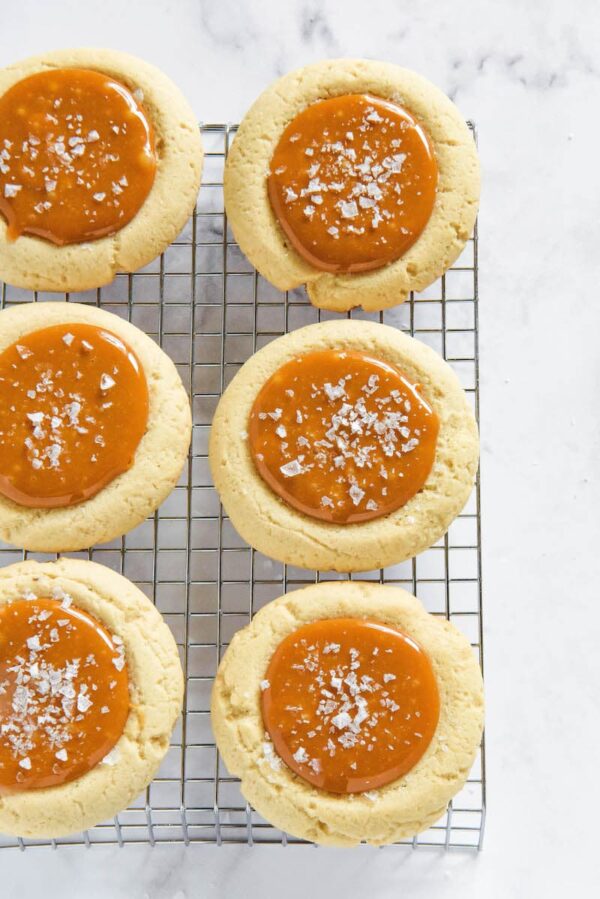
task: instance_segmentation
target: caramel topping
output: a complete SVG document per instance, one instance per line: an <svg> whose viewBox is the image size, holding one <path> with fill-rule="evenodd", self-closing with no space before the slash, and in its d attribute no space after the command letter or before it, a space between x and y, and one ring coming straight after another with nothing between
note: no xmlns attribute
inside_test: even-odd
<svg viewBox="0 0 600 899"><path fill-rule="evenodd" d="M12 241L22 234L36 235L60 246L91 240L116 233L137 214L152 187L157 163L153 128L140 104L141 91L130 92L128 88L108 75L95 71L74 68L45 70L21 80L0 97L0 212L8 222L8 236Z"/></svg>
<svg viewBox="0 0 600 899"><path fill-rule="evenodd" d="M123 732L130 708L124 648L121 638L110 635L95 618L71 605L71 597L57 587L52 598L30 596L0 607L0 794L56 786L79 778L104 759L107 764L115 763L114 753L108 756Z"/></svg>
<svg viewBox="0 0 600 899"><path fill-rule="evenodd" d="M24 336L0 354L0 493L22 506L53 507L68 506L90 498L131 466L138 445L145 431L148 417L148 392L144 372L135 354L117 335L92 325L71 323L52 326Z"/></svg>
<svg viewBox="0 0 600 899"><path fill-rule="evenodd" d="M410 637L393 627L373 621L349 618L319 620L299 628L282 641L273 655L262 684L262 710L264 725L278 755L296 773L315 786L334 793L352 793L373 790L404 776L425 753L436 729L439 715L439 698L435 676L428 658L420 646ZM264 752L273 764L274 758L268 743Z"/></svg>
<svg viewBox="0 0 600 899"><path fill-rule="evenodd" d="M402 506L422 488L433 466L439 423L436 414L402 373L392 365L361 353L321 350L294 358L280 368L264 385L255 400L249 420L249 445L258 473L278 495L296 509L314 518L339 523L362 522L385 515Z"/></svg>
<svg viewBox="0 0 600 899"><path fill-rule="evenodd" d="M356 272L378 268L400 257L415 243L429 220L436 198L437 164L428 138L422 127L408 111L391 102L366 95L345 95L316 102L301 112L284 131L271 160L268 187L269 198L276 217L295 250L316 268L326 271Z"/></svg>

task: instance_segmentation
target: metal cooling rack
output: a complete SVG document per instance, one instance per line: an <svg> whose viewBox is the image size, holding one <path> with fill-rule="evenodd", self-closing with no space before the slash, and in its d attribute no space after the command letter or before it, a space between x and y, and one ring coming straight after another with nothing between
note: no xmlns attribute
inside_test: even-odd
<svg viewBox="0 0 600 899"><path fill-rule="evenodd" d="M66 295L67 299L100 306L136 324L153 337L174 360L193 400L194 428L189 463L173 493L153 517L122 538L72 556L95 560L132 579L161 610L178 641L187 684L184 710L157 778L132 806L114 818L82 834L56 840L0 838L0 847L151 843L263 843L284 845L302 842L270 826L243 800L237 780L229 775L215 747L209 720L210 690L218 662L233 633L248 623L254 612L273 598L317 580L344 579L345 575L309 572L274 562L244 544L224 514L211 481L207 460L208 432L221 391L253 352L290 329L335 316L312 308L302 288L282 295L254 271L228 233L222 194L223 166L236 126L215 124L202 127L206 155L203 185L194 215L178 238L159 259L133 275L118 275L110 286L95 291ZM452 620L469 638L482 663L480 507L478 482L468 505L441 541L414 559L384 570L361 573L354 578L401 585L419 597L429 611ZM355 310L351 317L393 324L439 351L454 368L478 414L478 334L477 231L456 263L440 281L399 307L374 315ZM483 746L467 783L438 823L406 844L415 848L480 849L485 815L485 774ZM64 294L33 294L1 284L0 305L66 299ZM25 553L0 544L0 566L27 557L48 560L56 556Z"/></svg>

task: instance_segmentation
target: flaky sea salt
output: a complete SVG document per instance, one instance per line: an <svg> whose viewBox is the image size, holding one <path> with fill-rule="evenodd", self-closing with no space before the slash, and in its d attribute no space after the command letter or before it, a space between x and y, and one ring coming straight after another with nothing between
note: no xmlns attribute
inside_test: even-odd
<svg viewBox="0 0 600 899"><path fill-rule="evenodd" d="M365 495L365 491L360 488L357 484L352 484L348 492L354 506L358 506Z"/></svg>
<svg viewBox="0 0 600 899"><path fill-rule="evenodd" d="M280 769L282 765L282 761L275 752L273 745L270 741L267 740L262 743L262 759L259 761L267 762L274 771L276 771Z"/></svg>
<svg viewBox="0 0 600 899"><path fill-rule="evenodd" d="M100 381L100 390L104 391L108 390L114 387L116 383L112 376L106 373L102 373Z"/></svg>
<svg viewBox="0 0 600 899"><path fill-rule="evenodd" d="M114 766L119 761L121 754L118 745L113 747L109 752L101 761L101 765L102 764L109 766Z"/></svg>
<svg viewBox="0 0 600 899"><path fill-rule="evenodd" d="M285 477L294 477L299 475L305 472L305 470L299 461L297 459L289 462L281 466L280 465L280 470Z"/></svg>

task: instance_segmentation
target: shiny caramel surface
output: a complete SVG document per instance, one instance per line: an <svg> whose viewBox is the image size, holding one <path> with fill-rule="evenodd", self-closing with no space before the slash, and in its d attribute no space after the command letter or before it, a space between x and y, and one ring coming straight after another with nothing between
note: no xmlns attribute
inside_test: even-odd
<svg viewBox="0 0 600 899"><path fill-rule="evenodd" d="M113 749L124 729L130 707L127 671L123 643L118 637L110 634L96 619L74 606L70 596L57 588L54 596L21 598L0 607L0 795L60 785L76 779L92 769Z"/></svg>
<svg viewBox="0 0 600 899"><path fill-rule="evenodd" d="M343 524L367 521L387 514L402 506L422 488L433 466L439 425L437 416L413 384L395 367L366 354L328 349L310 352L294 358L279 369L262 387L252 407L248 429L249 446L257 471L276 494L294 508L314 518Z"/></svg>
<svg viewBox="0 0 600 899"><path fill-rule="evenodd" d="M27 334L0 354L0 494L23 506L48 508L73 505L93 496L131 465L147 424L148 414L148 391L144 371L133 351L115 334L90 324L72 323L53 326Z"/></svg>
<svg viewBox="0 0 600 899"><path fill-rule="evenodd" d="M428 222L435 202L437 179L437 162L429 139L423 128L408 111L393 103L373 96L356 94L334 97L308 105L285 129L272 157L268 179L268 192L272 208L286 236L296 251L318 269L334 272L364 271L378 268L402 256L419 237Z"/></svg>
<svg viewBox="0 0 600 899"><path fill-rule="evenodd" d="M19 81L0 97L0 212L7 222L9 239L13 240L22 234L35 235L58 245L94 240L117 232L137 214L152 187L157 161L153 128L141 104L141 95L109 76L93 70L70 68L45 70Z"/></svg>
<svg viewBox="0 0 600 899"><path fill-rule="evenodd" d="M294 772L318 788L335 793L354 793L374 790L403 776L415 765L425 752L436 730L439 714L439 697L435 676L427 655L412 638L393 627L374 621L352 618L321 619L301 627L281 642L272 657L262 684L261 702L264 725L277 753Z"/></svg>

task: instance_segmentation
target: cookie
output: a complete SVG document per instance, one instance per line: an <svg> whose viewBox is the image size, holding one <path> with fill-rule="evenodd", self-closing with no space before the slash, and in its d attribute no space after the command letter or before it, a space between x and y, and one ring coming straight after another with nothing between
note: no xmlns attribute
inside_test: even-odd
<svg viewBox="0 0 600 899"><path fill-rule="evenodd" d="M249 625L235 634L220 665L214 685L211 706L212 724L220 753L230 773L240 778L243 796L269 823L292 835L326 845L352 846L364 841L378 846L414 836L441 818L449 801L465 783L479 746L483 724L483 691L480 669L467 639L448 621L428 614L417 599L399 588L359 582L330 582L312 585L281 597L260 610ZM277 649L312 622L362 620L399 631L426 654L437 686L439 707L428 744L414 765L403 775L377 788L352 792L324 790L308 780L320 766L347 765L347 759L359 757L357 776L372 757L369 751L360 756L361 740L376 746L374 717L381 715L389 739L397 728L409 728L416 740L423 736L423 711L399 709L393 699L397 682L390 673L378 682L364 673L371 669L365 653L351 648L349 665L341 643L321 645L312 638L303 668L315 677L314 693L297 694L296 739L317 701L320 734L309 730L292 759L296 772L282 760L264 726L265 694L270 690L269 675ZM312 745L329 738L326 752L319 755ZM322 661L328 671L319 672ZM350 789L360 785L347 781Z"/></svg>
<svg viewBox="0 0 600 899"><path fill-rule="evenodd" d="M0 162L0 279L19 288L52 291L80 291L109 284L118 272L134 272L162 253L180 232L194 208L201 177L203 153L196 117L177 87L157 68L128 54L110 50L76 49L49 52L0 69L0 105L4 120ZM21 102L28 111L27 128L10 116Z"/></svg>
<svg viewBox="0 0 600 899"><path fill-rule="evenodd" d="M182 707L183 677L175 639L152 603L129 580L96 563L62 558L52 563L23 562L0 569L1 670L4 689L0 698L5 726L0 737L0 753L6 761L0 776L0 831L18 836L53 838L78 832L114 816L127 805L151 782L168 748L172 730ZM84 646L92 651L74 658L73 650ZM102 639L89 631L89 624L102 630ZM16 655L17 662L6 670L7 661ZM31 631L23 647L17 641Z"/></svg>
<svg viewBox="0 0 600 899"><path fill-rule="evenodd" d="M313 64L283 76L261 95L243 119L228 156L225 170L224 193L228 222L241 249L260 273L280 290L291 290L305 283L313 305L340 312L361 305L367 310L380 310L403 302L411 291L422 291L451 267L473 231L479 198L479 165L473 137L456 107L439 89L418 74L395 65L368 60L336 59ZM420 166L417 183L410 163ZM405 222L399 217L403 209L411 213ZM359 125L345 130L346 120ZM379 160L376 141L383 141ZM365 251L364 242L369 240L371 256Z"/></svg>
<svg viewBox="0 0 600 899"><path fill-rule="evenodd" d="M365 321L339 320L306 326L275 340L252 356L241 368L221 398L211 427L209 457L214 483L234 527L251 546L270 557L302 568L359 571L376 569L408 559L438 541L465 504L473 487L478 461L478 436L474 415L455 374L437 353L422 343L390 327ZM383 503L402 487L403 470L399 468L393 477L359 456L375 445L378 458L386 459L388 435L392 444L389 459L408 466L424 435L404 430L406 416L384 410L398 407L387 389L380 410L364 409L359 400L347 403L346 386L322 384L311 371L313 354L321 352L368 354L375 362L399 370L411 386L419 385L418 393L438 422L429 471L422 469L413 495L388 513ZM297 397L283 391L279 405L260 413L255 425L258 436L280 441L276 449L284 449L291 459L280 467L280 485L289 492L284 499L259 472L251 425L254 407L266 386L297 358L310 361L303 381L322 402L324 421L322 439L308 448L303 435L305 407L299 408ZM332 515L338 507L340 490L344 490L345 509L361 514L341 522ZM378 392L362 382L358 394L376 400ZM356 450L348 432L363 430L362 445ZM313 498L330 504L307 512L310 490ZM325 473L314 447L318 442L325 461ZM296 484L305 494L290 495ZM378 493L367 492L376 481ZM288 429L279 430L284 419ZM328 478L325 494L323 474ZM301 425L294 424L299 413Z"/></svg>
<svg viewBox="0 0 600 899"><path fill-rule="evenodd" d="M15 306L0 312L0 367L6 383L0 401L2 469L0 476L0 539L24 549L47 552L73 551L110 540L136 527L161 504L175 486L186 460L191 434L191 414L189 400L175 366L154 341L130 323L96 307L72 303L40 303Z"/></svg>

